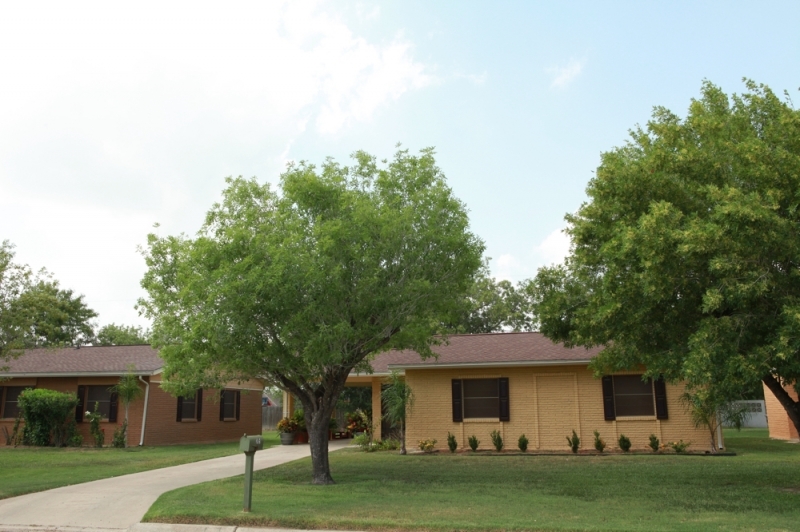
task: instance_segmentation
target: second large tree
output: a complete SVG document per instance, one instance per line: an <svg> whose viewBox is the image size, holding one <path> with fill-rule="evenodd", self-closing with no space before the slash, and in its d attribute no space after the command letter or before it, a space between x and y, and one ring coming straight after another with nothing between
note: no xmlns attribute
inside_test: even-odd
<svg viewBox="0 0 800 532"><path fill-rule="evenodd" d="M366 153L356 153L351 168L329 160L319 169L303 163L290 167L281 177L279 194L253 180L230 179L221 203L213 206L197 238L150 236L145 256L149 269L142 283L149 297L139 303L153 319L153 338L166 362L166 376L176 394L201 386L217 386L231 378L260 377L295 395L303 405L310 438L314 483L332 483L327 450L328 422L350 371L367 369L369 360L384 349L409 348L428 356L438 324L446 322L457 309L481 264L483 242L470 232L465 206L453 196L429 149L424 150L418 158L402 150L384 168Z"/></svg>

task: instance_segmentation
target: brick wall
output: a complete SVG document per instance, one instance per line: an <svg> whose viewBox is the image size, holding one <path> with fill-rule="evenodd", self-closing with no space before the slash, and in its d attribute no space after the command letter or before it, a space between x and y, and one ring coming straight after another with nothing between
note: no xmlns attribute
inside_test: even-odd
<svg viewBox="0 0 800 532"><path fill-rule="evenodd" d="M530 441L529 450L568 450L566 438L574 428L582 440L581 449L593 449L593 431L597 429L609 448L617 448L619 435L624 434L630 438L634 449L646 449L650 434L655 434L662 442L682 440L692 442L691 450L710 450L710 436L706 427L695 428L680 398L684 390L683 386L667 385L669 420L657 420L653 417L619 418L615 421L604 421L602 388L601 381L594 378L586 366L542 367L490 369L440 369L406 370L406 378L415 394L415 404L408 417L407 445L413 448L420 439L434 438L438 440L437 448L446 449L447 432L454 434L461 448L468 448L467 438L474 434L480 441L480 449L492 449L490 434L493 430L500 430L507 448L516 449L519 436L524 433ZM510 422L468 419L460 423L452 422L451 380L462 378L492 378L509 377Z"/></svg>
<svg viewBox="0 0 800 532"><path fill-rule="evenodd" d="M785 440L795 440L799 439L798 432L796 428L789 418L784 408L769 388L764 385L765 402L770 438ZM794 400L798 401L798 395L792 386L787 385L785 389Z"/></svg>
<svg viewBox="0 0 800 532"><path fill-rule="evenodd" d="M164 392L155 378L150 387L144 445L158 445L233 441L237 440L244 434L261 434L261 387L257 382L230 385L229 389L246 388L241 390L240 419L236 421L219 421L219 395L217 390L204 390L204 401L201 421L176 422L177 399ZM12 379L3 382L3 386L32 386L64 392L76 393L79 385L99 385L112 386L119 381L116 377L64 378ZM129 406L128 446L136 446L140 441L144 402L144 395ZM105 434L105 444L110 445L114 430L125 418L124 406L119 403L117 423L100 422ZM89 422L78 423L78 429L84 438L84 445L93 445ZM2 428L6 427L10 434L13 427L14 419L0 419L0 445L5 445L5 440L2 436ZM92 405L85 405L86 410L92 410Z"/></svg>

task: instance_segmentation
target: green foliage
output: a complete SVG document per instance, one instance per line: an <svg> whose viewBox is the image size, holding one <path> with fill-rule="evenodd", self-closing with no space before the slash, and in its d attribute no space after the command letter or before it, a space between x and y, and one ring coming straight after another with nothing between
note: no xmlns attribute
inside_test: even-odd
<svg viewBox="0 0 800 532"><path fill-rule="evenodd" d="M112 323L101 327L97 333L95 345L107 346L116 345L140 345L149 343L149 331L144 330L142 327L119 325Z"/></svg>
<svg viewBox="0 0 800 532"><path fill-rule="evenodd" d="M498 452L502 451L504 443L501 435L499 431L495 430L490 434L493 445Z"/></svg>
<svg viewBox="0 0 800 532"><path fill-rule="evenodd" d="M648 444L652 451L654 452L658 452L660 448L660 442L658 438L653 434L652 433L649 437L649 442Z"/></svg>
<svg viewBox="0 0 800 532"><path fill-rule="evenodd" d="M88 420L90 424L90 432L94 441L95 447L102 448L105 441L105 435L104 428L99 427L103 415L98 411L99 405L96 401L93 411L86 411L84 414L84 419Z"/></svg>
<svg viewBox="0 0 800 532"><path fill-rule="evenodd" d="M297 431L303 432L307 431L306 421L305 414L303 409L296 409L293 413L291 418L295 425Z"/></svg>
<svg viewBox="0 0 800 532"><path fill-rule="evenodd" d="M434 439L425 439L419 441L418 444L419 449L426 453L432 453L438 440Z"/></svg>
<svg viewBox="0 0 800 532"><path fill-rule="evenodd" d="M293 433L298 431L298 427L296 422L292 418L284 417L277 423L276 428L280 433Z"/></svg>
<svg viewBox="0 0 800 532"><path fill-rule="evenodd" d="M111 388L112 393L116 393L119 401L122 403L125 409L124 428L125 434L122 435L122 441L127 442L127 432L129 408L130 404L139 399L144 393L144 389L140 386L140 382L134 372L135 366L129 364L126 374L121 377L117 385Z"/></svg>
<svg viewBox="0 0 800 532"><path fill-rule="evenodd" d="M40 389L26 389L19 395L19 404L25 424L23 431L23 442L27 445L60 447L68 443L67 439L70 422L74 423L74 415L78 400L75 394L64 393L42 388Z"/></svg>
<svg viewBox="0 0 800 532"><path fill-rule="evenodd" d="M682 439L679 441L670 442L669 445L676 453L681 454L685 453L688 448L691 444L690 442L684 442Z"/></svg>
<svg viewBox="0 0 800 532"><path fill-rule="evenodd" d="M470 448L473 452L476 451L479 446L480 442L479 441L475 435L473 435L468 438L468 444Z"/></svg>
<svg viewBox="0 0 800 532"><path fill-rule="evenodd" d="M364 411L370 418L372 414L372 388L369 386L350 386L343 389L336 404L336 411L354 412L358 410Z"/></svg>
<svg viewBox="0 0 800 532"><path fill-rule="evenodd" d="M127 420L124 420L122 424L118 425L114 432L112 436L112 446L115 448L123 448L127 447Z"/></svg>
<svg viewBox="0 0 800 532"><path fill-rule="evenodd" d="M618 444L621 450L626 453L630 451L631 446L631 442L629 438L624 435L620 435L619 439L618 440Z"/></svg>
<svg viewBox="0 0 800 532"><path fill-rule="evenodd" d="M696 427L705 427L708 431L712 453L717 452L720 443L716 441L718 429L723 426L728 426L740 431L750 414L746 406L729 401L725 396L717 393L717 388L707 386L683 394L680 399L688 409L692 420Z"/></svg>
<svg viewBox="0 0 800 532"><path fill-rule="evenodd" d="M522 452L526 452L528 447L529 441L529 439L524 435L526 434L523 434L519 437L518 442L518 447Z"/></svg>
<svg viewBox="0 0 800 532"><path fill-rule="evenodd" d="M387 380L388 384L381 393L385 419L394 425L399 425L401 438L401 454L406 454L405 443L405 425L407 413L413 406L414 400L414 395L412 390L403 377L396 371L392 371Z"/></svg>
<svg viewBox="0 0 800 532"><path fill-rule="evenodd" d="M357 435L353 439L353 444L359 447L363 451L372 451L376 450L371 445L372 441L369 435L365 433Z"/></svg>
<svg viewBox="0 0 800 532"><path fill-rule="evenodd" d="M566 437L569 446L572 452L577 454L578 450L580 446L580 438L577 434L575 430L573 429L571 438L570 435Z"/></svg>
<svg viewBox="0 0 800 532"><path fill-rule="evenodd" d="M449 449L451 453L455 453L458 447L458 443L455 436L448 431L447 440L447 444Z"/></svg>
<svg viewBox="0 0 800 532"><path fill-rule="evenodd" d="M354 412L347 413L346 415L347 427L346 425L347 430L354 433L357 432L371 432L372 428L371 409L368 411L359 409Z"/></svg>
<svg viewBox="0 0 800 532"><path fill-rule="evenodd" d="M800 263L800 112L766 87L747 80L745 94L729 96L708 81L703 84L700 98L692 101L685 119L659 106L645 128L633 128L628 144L602 154L600 165L586 192L590 200L566 218L573 248L564 265L541 269L530 288L541 331L551 339L574 345L606 347L591 365L598 374L644 366L651 378L663 374L668 381L686 380L691 390L714 386L713 394L728 400L739 399L762 381L777 395L796 427L800 428L800 404L781 389L780 382L800 383L800 277L796 266Z"/></svg>
<svg viewBox="0 0 800 532"><path fill-rule="evenodd" d="M350 371L368 371L370 360L383 350L412 349L429 358L439 327L454 314L480 266L484 245L470 230L466 208L451 192L430 148L415 157L401 149L390 162L381 164L373 156L356 151L352 167L344 167L329 158L319 169L305 162L290 165L280 179L279 194L252 179L228 178L222 201L211 208L197 237L149 235L144 255L148 269L141 283L148 295L138 306L153 322L153 344L165 360L166 387L176 395L200 387L216 387L231 379L256 376L295 394L315 427L326 426ZM314 483L332 483L326 462L313 453Z"/></svg>
<svg viewBox="0 0 800 532"><path fill-rule="evenodd" d="M594 434L594 446L597 451L601 453L603 453L606 446L606 445L605 441L601 438L599 433L596 429L593 434Z"/></svg>
<svg viewBox="0 0 800 532"><path fill-rule="evenodd" d="M11 432L9 432L7 427L3 426L2 428L5 439L6 445L16 447L22 443L22 434L20 431L20 426L22 419L22 412L19 412L16 417L13 424Z"/></svg>

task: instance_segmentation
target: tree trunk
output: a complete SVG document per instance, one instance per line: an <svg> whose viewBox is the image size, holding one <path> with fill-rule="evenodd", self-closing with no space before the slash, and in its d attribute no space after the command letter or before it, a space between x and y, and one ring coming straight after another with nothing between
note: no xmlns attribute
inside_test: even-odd
<svg viewBox="0 0 800 532"><path fill-rule="evenodd" d="M309 405L304 405L304 412L306 420L306 427L308 431L310 448L312 461L312 483L319 485L327 485L335 483L330 473L328 447L328 439L329 423L331 418L333 407L333 403L326 405L319 405L319 409L312 412Z"/></svg>
<svg viewBox="0 0 800 532"><path fill-rule="evenodd" d="M793 400L783 387L778 379L771 375L769 375L763 378L763 382L775 396L784 408L799 434L800 432L800 403Z"/></svg>
<svg viewBox="0 0 800 532"><path fill-rule="evenodd" d="M402 455L406 455L407 453L406 446L405 429L405 425L403 421L401 420L400 432L401 438L401 449L400 454Z"/></svg>

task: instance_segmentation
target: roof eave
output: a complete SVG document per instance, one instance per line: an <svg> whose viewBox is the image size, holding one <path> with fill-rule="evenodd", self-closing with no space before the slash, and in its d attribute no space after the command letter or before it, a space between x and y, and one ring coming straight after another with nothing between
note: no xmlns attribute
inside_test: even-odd
<svg viewBox="0 0 800 532"><path fill-rule="evenodd" d="M15 378L28 378L35 377L39 378L60 377L106 377L111 376L120 377L129 373L127 369L126 371L100 372L18 372L0 373L0 379ZM135 371L129 372L136 376L150 376L155 375L161 372L163 368L159 368L155 370Z"/></svg>
<svg viewBox="0 0 800 532"><path fill-rule="evenodd" d="M398 364L389 364L388 369L401 369L405 370L412 369L450 369L465 368L510 367L554 366L577 365L587 365L591 362L591 358L584 360L527 361L493 362L469 362L447 363Z"/></svg>

